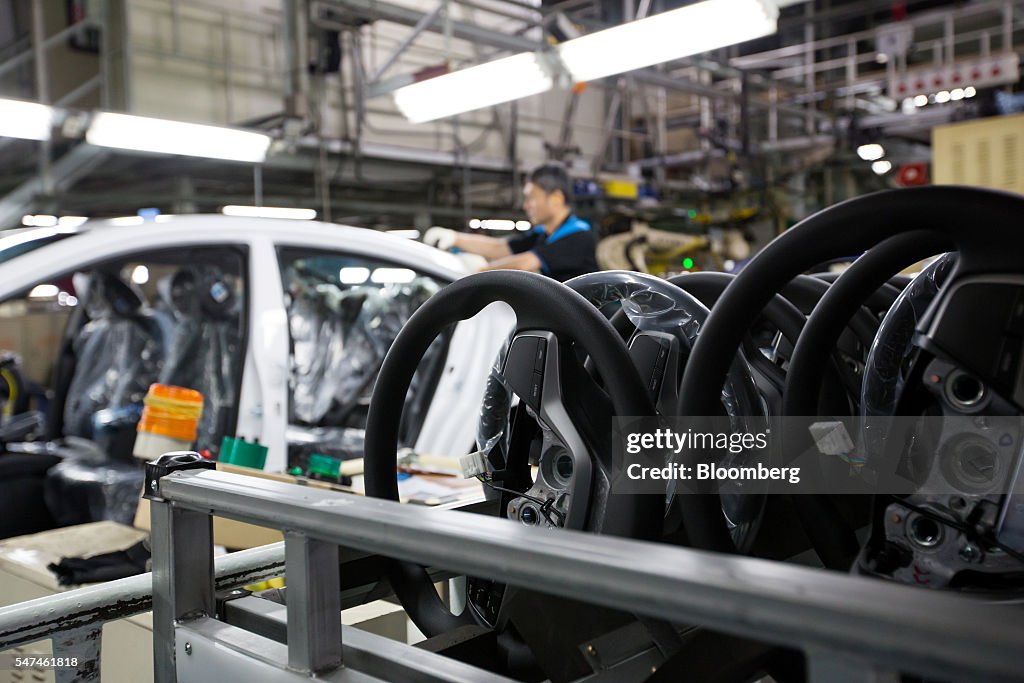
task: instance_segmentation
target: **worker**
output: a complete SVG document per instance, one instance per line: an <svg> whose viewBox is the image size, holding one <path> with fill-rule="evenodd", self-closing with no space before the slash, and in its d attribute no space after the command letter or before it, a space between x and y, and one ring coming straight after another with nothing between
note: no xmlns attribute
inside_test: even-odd
<svg viewBox="0 0 1024 683"><path fill-rule="evenodd" d="M564 166L557 163L546 163L535 169L529 176L523 190L523 208L534 227L529 231L506 239L481 235L463 233L440 227L431 228L425 233L423 242L444 250L455 248L483 257L487 262L479 270L511 269L539 272L559 281L564 281L576 276L598 270L595 253L596 241L590 225L577 217L571 212L572 181Z"/></svg>

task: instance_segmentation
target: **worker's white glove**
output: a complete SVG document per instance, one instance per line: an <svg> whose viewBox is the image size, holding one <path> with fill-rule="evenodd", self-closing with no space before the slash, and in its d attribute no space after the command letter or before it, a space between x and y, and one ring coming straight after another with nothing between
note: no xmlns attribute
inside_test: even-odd
<svg viewBox="0 0 1024 683"><path fill-rule="evenodd" d="M463 263L470 272L478 272L488 265L487 259L479 255L466 252L461 252L456 255Z"/></svg>
<svg viewBox="0 0 1024 683"><path fill-rule="evenodd" d="M423 242L429 246L432 246L442 250L448 250L454 247L456 241L457 233L453 230L441 227L432 227L424 233Z"/></svg>

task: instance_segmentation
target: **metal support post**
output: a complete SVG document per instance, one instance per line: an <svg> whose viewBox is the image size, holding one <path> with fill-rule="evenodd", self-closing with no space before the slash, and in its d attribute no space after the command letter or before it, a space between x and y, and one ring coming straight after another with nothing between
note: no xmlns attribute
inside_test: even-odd
<svg viewBox="0 0 1024 683"><path fill-rule="evenodd" d="M151 546L153 562L153 630L155 683L176 683L175 646L175 626L177 622L215 615L212 519L210 513L179 508L160 497L160 478L169 471L197 468L208 469L214 464L193 453L167 454L147 465L146 482L146 496L150 502L151 526Z"/></svg>
<svg viewBox="0 0 1024 683"><path fill-rule="evenodd" d="M88 683L93 681L100 682L100 658L102 638L102 627L88 627L59 633L52 638L53 655L57 658L71 658L79 661L76 667L58 668L54 670L55 683Z"/></svg>
<svg viewBox="0 0 1024 683"><path fill-rule="evenodd" d="M812 2L806 6L805 11L807 18L804 29L805 37L805 52L804 57L805 79L805 85L807 100L805 119L805 130L808 135L813 135L815 131L815 119L814 114L816 107L815 97L814 44L814 29L813 16L814 10Z"/></svg>
<svg viewBox="0 0 1024 683"><path fill-rule="evenodd" d="M307 111L306 97L308 92L307 16L308 8L306 0L284 0L283 12L286 44L286 96L285 107L286 115L293 118L305 118Z"/></svg>
<svg viewBox="0 0 1024 683"><path fill-rule="evenodd" d="M341 609L339 586L339 557L337 545L316 540L298 532L285 532L286 576L288 591L287 625L288 643L288 664L291 669L317 674L333 670L342 665L341 625L339 616Z"/></svg>
<svg viewBox="0 0 1024 683"><path fill-rule="evenodd" d="M43 0L32 0L32 42L34 58L36 93L37 101L42 104L50 104L51 98L45 39L45 22L43 4ZM40 180L40 188L43 194L49 197L53 194L53 180L51 172L51 143L48 137L39 142L39 160L38 164Z"/></svg>

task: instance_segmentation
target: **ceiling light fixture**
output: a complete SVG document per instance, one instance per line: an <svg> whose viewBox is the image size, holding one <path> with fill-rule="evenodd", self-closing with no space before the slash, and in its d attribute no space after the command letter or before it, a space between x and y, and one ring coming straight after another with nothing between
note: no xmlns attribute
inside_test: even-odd
<svg viewBox="0 0 1024 683"><path fill-rule="evenodd" d="M553 69L546 62L546 57L539 53L525 52L420 81L396 90L393 95L396 106L407 119L414 123L423 123L530 96L550 90L554 86Z"/></svg>
<svg viewBox="0 0 1024 683"><path fill-rule="evenodd" d="M561 43L555 48L574 82L585 82L685 57L775 33L777 29L778 7L773 0L706 0L606 29Z"/></svg>
<svg viewBox="0 0 1024 683"><path fill-rule="evenodd" d="M24 227L52 227L58 225L59 220L56 216L40 214L38 215L23 215L21 222Z"/></svg>
<svg viewBox="0 0 1024 683"><path fill-rule="evenodd" d="M50 138L53 124L54 112L53 108L46 105L18 100L0 99L0 137L8 137L42 141Z"/></svg>
<svg viewBox="0 0 1024 683"><path fill-rule="evenodd" d="M892 168L892 163L887 160L880 160L873 162L871 167L873 172L878 175L883 175L889 172Z"/></svg>
<svg viewBox="0 0 1024 683"><path fill-rule="evenodd" d="M261 163L265 160L271 141L270 136L262 133L218 126L191 123L107 112L98 112L93 116L86 134L86 141L94 145L127 150L220 159L243 162Z"/></svg>
<svg viewBox="0 0 1024 683"><path fill-rule="evenodd" d="M370 278L370 270L365 267L342 267L339 272L339 279L342 284L353 285L363 284Z"/></svg>
<svg viewBox="0 0 1024 683"><path fill-rule="evenodd" d="M857 149L857 153L860 158L865 161L875 161L880 159L885 155L885 151L881 144L874 143L860 145Z"/></svg>
<svg viewBox="0 0 1024 683"><path fill-rule="evenodd" d="M386 233L400 238L416 240L420 238L421 234L418 229L392 229L386 231Z"/></svg>
<svg viewBox="0 0 1024 683"><path fill-rule="evenodd" d="M373 283L380 284L405 284L411 282L416 276L415 271L407 268L382 267L374 269L370 278Z"/></svg>
<svg viewBox="0 0 1024 683"><path fill-rule="evenodd" d="M316 218L317 214L316 209L302 208L232 205L222 207L222 215L241 217L290 219L297 220L311 220Z"/></svg>

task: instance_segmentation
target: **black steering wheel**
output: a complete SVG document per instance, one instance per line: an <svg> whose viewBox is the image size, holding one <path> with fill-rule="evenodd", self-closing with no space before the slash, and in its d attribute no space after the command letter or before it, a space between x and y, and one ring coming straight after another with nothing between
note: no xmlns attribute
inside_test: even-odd
<svg viewBox="0 0 1024 683"><path fill-rule="evenodd" d="M918 327L921 345L951 359L1024 407L1024 395L1016 388L1014 380L992 361L1006 358L1014 368L1024 354L1024 349L1016 339L1006 340L998 314L969 330L951 320L974 317L980 309L1013 299L1022 283L1004 273L1021 273L1020 254L1024 245L1024 232L1019 228L1024 209L1024 199L1014 194L963 187L925 187L881 192L852 199L815 214L775 239L750 261L718 300L693 350L682 381L678 414L693 416L713 415L718 388L722 385L732 357L747 329L773 295L806 269L838 255L864 252L892 237L920 231L936 232L960 253L960 260L938 300ZM695 546L729 551L731 543L724 527L699 525L689 534ZM711 513L719 507L718 496L711 491L690 497L688 518L713 519Z"/></svg>
<svg viewBox="0 0 1024 683"><path fill-rule="evenodd" d="M396 338L383 363L370 404L366 428L365 455L365 489L368 496L398 500L396 455L403 402L418 364L434 338L448 326L471 317L493 302L506 302L516 313L517 324L500 370L504 379L525 405L557 435L562 489L544 502L521 498L532 485L528 454L509 452L507 461L490 462L494 484L502 490L501 513L528 525L542 522L541 517L553 512L564 525L598 533L654 540L661 535L665 497L654 495L611 495L612 466L610 429L611 416L651 416L655 414L649 394L633 366L625 344L605 317L576 292L539 274L515 271L493 271L468 276L440 290L413 314ZM453 615L438 597L425 570L420 566L392 561L388 575L397 596L417 626L429 637L474 621L467 614ZM592 383L579 358L588 355L604 380L604 390Z"/></svg>

